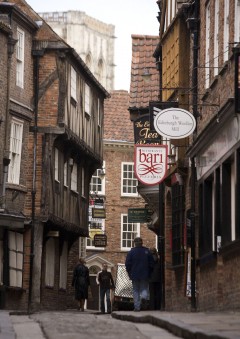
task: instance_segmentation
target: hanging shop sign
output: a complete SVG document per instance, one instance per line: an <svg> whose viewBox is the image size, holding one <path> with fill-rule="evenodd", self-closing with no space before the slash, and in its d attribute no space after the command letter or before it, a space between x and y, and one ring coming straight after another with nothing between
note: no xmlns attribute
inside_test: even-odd
<svg viewBox="0 0 240 339"><path fill-rule="evenodd" d="M155 185L160 183L164 179L167 169L167 145L135 145L134 160L134 165L135 175L140 182L146 185Z"/></svg>
<svg viewBox="0 0 240 339"><path fill-rule="evenodd" d="M131 223L144 223L149 222L154 211L152 209L148 208L129 208L128 211L128 222Z"/></svg>
<svg viewBox="0 0 240 339"><path fill-rule="evenodd" d="M161 142L161 138L157 132L153 129L153 130L150 129L149 114L144 114L139 118L134 121L134 140L135 144L160 144Z"/></svg>
<svg viewBox="0 0 240 339"><path fill-rule="evenodd" d="M106 212L105 208L92 208L92 218L101 219L105 219L106 217Z"/></svg>
<svg viewBox="0 0 240 339"><path fill-rule="evenodd" d="M189 112L183 109L179 108L169 108L161 111L157 114L154 120L154 125L156 132L162 136L166 137L170 139L179 139L184 138L192 134L196 127L196 121L193 115Z"/></svg>
<svg viewBox="0 0 240 339"><path fill-rule="evenodd" d="M107 245L107 238L106 234L96 234L95 233L93 242L95 247L106 247Z"/></svg>
<svg viewBox="0 0 240 339"><path fill-rule="evenodd" d="M235 111L238 113L240 113L240 52L235 52Z"/></svg>
<svg viewBox="0 0 240 339"><path fill-rule="evenodd" d="M172 108L178 108L179 104L178 102L172 101L161 102L159 101L150 101L149 104L149 112L150 128L151 130L155 130L154 125L154 120L157 114L161 111L165 109Z"/></svg>

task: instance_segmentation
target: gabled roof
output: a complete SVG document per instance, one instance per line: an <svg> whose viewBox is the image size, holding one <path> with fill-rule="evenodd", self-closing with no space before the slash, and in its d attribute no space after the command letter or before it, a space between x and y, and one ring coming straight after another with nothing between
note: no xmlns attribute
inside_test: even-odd
<svg viewBox="0 0 240 339"><path fill-rule="evenodd" d="M149 106L149 101L157 101L159 93L159 72L156 66L156 60L153 56L155 50L159 42L159 36L137 35L132 35L132 51L131 74L130 93L130 97L129 108L145 108ZM143 75L146 71L151 75L151 79L147 82Z"/></svg>
<svg viewBox="0 0 240 339"><path fill-rule="evenodd" d="M130 119L128 108L129 108L129 93L124 90L115 90L110 93L111 97L104 101L104 140L118 141L125 142L134 142L133 131L133 125Z"/></svg>

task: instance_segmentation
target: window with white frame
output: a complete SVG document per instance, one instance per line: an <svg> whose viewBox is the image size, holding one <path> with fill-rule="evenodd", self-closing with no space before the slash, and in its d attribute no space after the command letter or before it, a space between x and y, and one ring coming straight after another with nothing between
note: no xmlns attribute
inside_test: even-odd
<svg viewBox="0 0 240 339"><path fill-rule="evenodd" d="M85 258L86 256L86 238L84 237L80 237L79 240L79 257Z"/></svg>
<svg viewBox="0 0 240 339"><path fill-rule="evenodd" d="M139 181L135 178L134 169L134 163L130 162L126 162L128 163L122 163L121 166L121 195L124 196L138 196L137 188L138 182Z"/></svg>
<svg viewBox="0 0 240 339"><path fill-rule="evenodd" d="M224 62L228 60L229 44L229 0L224 0L224 24L223 35L224 33L223 40L223 58Z"/></svg>
<svg viewBox="0 0 240 339"><path fill-rule="evenodd" d="M98 126L101 126L101 115L100 104L100 100L98 97L97 111Z"/></svg>
<svg viewBox="0 0 240 339"><path fill-rule="evenodd" d="M105 160L103 163L102 169L97 169L94 173L91 179L90 186L90 193L93 194L98 193L96 194L104 195L105 193Z"/></svg>
<svg viewBox="0 0 240 339"><path fill-rule="evenodd" d="M46 286L54 287L55 266L55 242L54 238L49 238L46 243L46 258L45 277L45 282Z"/></svg>
<svg viewBox="0 0 240 339"><path fill-rule="evenodd" d="M121 250L130 250L133 246L134 248L134 238L140 236L140 223L129 223L128 220L128 215L126 214L121 214Z"/></svg>
<svg viewBox="0 0 240 339"><path fill-rule="evenodd" d="M18 287L22 287L23 269L23 234L15 232L9 231L8 234L9 262L9 276L10 280L9 282L10 286Z"/></svg>
<svg viewBox="0 0 240 339"><path fill-rule="evenodd" d="M8 182L11 183L15 184L19 184L20 174L21 157L22 147L23 122L17 119L13 118L11 124L10 145L10 161L8 175Z"/></svg>
<svg viewBox="0 0 240 339"><path fill-rule="evenodd" d="M240 0L235 0L235 21L234 38L235 36L234 41L236 42L240 42Z"/></svg>
<svg viewBox="0 0 240 339"><path fill-rule="evenodd" d="M215 9L214 32L214 75L215 77L218 73L218 64L219 46L219 0L215 0Z"/></svg>
<svg viewBox="0 0 240 339"><path fill-rule="evenodd" d="M68 244L65 240L63 246L62 251L60 257L60 268L59 283L59 287L63 289L66 289L67 285L67 268L68 250Z"/></svg>
<svg viewBox="0 0 240 339"><path fill-rule="evenodd" d="M82 196L85 196L85 171L83 166L81 169L82 177L81 175L82 183L81 187L82 191Z"/></svg>
<svg viewBox="0 0 240 339"><path fill-rule="evenodd" d="M18 26L17 31L17 37L16 54L16 85L22 88L24 87L24 46L25 34L23 30L21 30Z"/></svg>
<svg viewBox="0 0 240 339"><path fill-rule="evenodd" d="M71 96L76 102L77 97L77 93L76 84L77 74L74 68L71 65Z"/></svg>
<svg viewBox="0 0 240 339"><path fill-rule="evenodd" d="M74 163L73 164L71 175L71 189L72 191L76 191L77 193L77 165L78 164Z"/></svg>
<svg viewBox="0 0 240 339"><path fill-rule="evenodd" d="M54 177L56 181L59 181L59 151L55 146L54 151Z"/></svg>
<svg viewBox="0 0 240 339"><path fill-rule="evenodd" d="M77 107L75 103L71 103L71 107L70 122L70 129L77 135L79 135L80 124L80 120L79 113Z"/></svg>
<svg viewBox="0 0 240 339"><path fill-rule="evenodd" d="M68 184L68 162L67 159L64 163L64 186L66 186L67 188Z"/></svg>
<svg viewBox="0 0 240 339"><path fill-rule="evenodd" d="M84 99L85 107L84 105L85 109L85 114L86 112L89 116L91 114L90 109L90 88L86 83L85 86L85 101Z"/></svg>
<svg viewBox="0 0 240 339"><path fill-rule="evenodd" d="M206 11L205 15L206 23L205 42L206 44L205 51L205 88L209 88L210 80L210 70L209 66L210 54L210 3L208 3L206 7Z"/></svg>

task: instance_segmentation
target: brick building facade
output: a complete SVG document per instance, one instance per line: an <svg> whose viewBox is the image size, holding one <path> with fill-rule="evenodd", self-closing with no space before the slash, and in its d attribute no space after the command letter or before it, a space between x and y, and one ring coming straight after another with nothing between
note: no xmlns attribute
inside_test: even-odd
<svg viewBox="0 0 240 339"><path fill-rule="evenodd" d="M163 287L163 309L176 311L185 310L235 310L240 308L239 289L239 270L237 269L239 261L239 214L238 210L239 194L239 121L238 117L239 83L239 43L240 39L239 10L239 1L183 1L179 0L171 1L159 1L160 40L153 55L160 66L160 89L158 107L164 109L163 103L172 107L177 102L179 108L191 112L196 122L196 128L188 138L181 140L169 137L168 146L170 150L174 149L174 161L169 164L167 175L158 191L159 195L154 207L164 229L164 273L165 283ZM166 142L164 137L161 142Z"/></svg>
<svg viewBox="0 0 240 339"><path fill-rule="evenodd" d="M2 49L8 42L8 47L15 47L10 55L10 48L5 48L5 65L6 73L1 73L5 101L1 110L1 136L0 140L1 162L0 184L1 192L0 224L1 284L1 307L8 309L65 309L72 298L71 279L68 266L77 261L79 254L74 250L79 238L88 236L88 219L89 183L96 168L101 167L103 154L103 103L109 93L102 87L76 52L59 37L28 5L24 0L17 0L13 3L0 2Z"/></svg>

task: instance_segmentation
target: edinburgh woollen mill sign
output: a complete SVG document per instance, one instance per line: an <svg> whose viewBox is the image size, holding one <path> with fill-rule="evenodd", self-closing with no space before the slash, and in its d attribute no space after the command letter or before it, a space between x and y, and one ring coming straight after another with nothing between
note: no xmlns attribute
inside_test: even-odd
<svg viewBox="0 0 240 339"><path fill-rule="evenodd" d="M167 145L135 145L134 164L135 174L138 180L142 183L146 185L155 185L160 183L164 178L166 174L167 168Z"/></svg>
<svg viewBox="0 0 240 339"><path fill-rule="evenodd" d="M192 134L195 129L196 125L196 121L193 115L189 112L183 109L179 108L169 108L160 111L156 116L154 120L154 127L157 132L162 136L166 137L170 139L179 139L184 138Z"/></svg>

